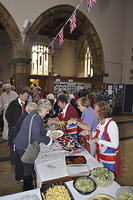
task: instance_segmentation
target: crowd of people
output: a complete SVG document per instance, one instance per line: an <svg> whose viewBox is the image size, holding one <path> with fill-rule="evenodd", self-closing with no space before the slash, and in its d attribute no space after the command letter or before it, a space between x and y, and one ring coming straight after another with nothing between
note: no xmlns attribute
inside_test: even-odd
<svg viewBox="0 0 133 200"><path fill-rule="evenodd" d="M113 171L118 178L121 161L119 151L119 133L117 125L111 116L112 112L108 102L107 104L108 98L104 90L97 90L85 89L73 95L70 90L64 91L56 97L54 94L48 94L45 99L41 88L35 85L32 89L26 86L18 92L14 91L10 83L7 83L1 86L2 90L0 95L0 99L1 129L3 129L2 135L3 139L8 140L10 149L11 166L15 166L15 179L18 181L23 180L23 190L25 191L33 188L33 180L32 176L33 170L33 164L29 164L22 162L21 158L28 146L28 135L30 127L30 121L33 120L31 131L31 144L35 141L50 146L52 142L58 138L55 136L50 136L44 124L44 119L49 126L53 124L59 125L62 120L64 123L64 132L68 134L82 145L82 141L81 139L83 131L87 138L87 144L89 153L97 159L105 167ZM2 116L4 125L2 126Z"/></svg>

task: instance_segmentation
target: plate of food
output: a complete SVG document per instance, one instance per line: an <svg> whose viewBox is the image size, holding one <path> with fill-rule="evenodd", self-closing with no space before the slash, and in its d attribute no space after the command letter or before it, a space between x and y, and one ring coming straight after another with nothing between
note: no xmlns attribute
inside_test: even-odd
<svg viewBox="0 0 133 200"><path fill-rule="evenodd" d="M84 156L66 156L65 159L67 165L74 165L72 164L80 165L78 164L82 165L80 164L86 164L86 160Z"/></svg>
<svg viewBox="0 0 133 200"><path fill-rule="evenodd" d="M60 125L55 123L53 123L49 125L48 128L50 130L55 130L60 129Z"/></svg>
<svg viewBox="0 0 133 200"><path fill-rule="evenodd" d="M55 130L51 132L52 137L53 136L56 136L58 138L62 136L63 136L64 132L60 130Z"/></svg>
<svg viewBox="0 0 133 200"><path fill-rule="evenodd" d="M129 186L123 186L119 188L116 192L116 196L118 200L133 200L133 187Z"/></svg>
<svg viewBox="0 0 133 200"><path fill-rule="evenodd" d="M104 194L97 194L88 199L89 200L115 200L112 196Z"/></svg>
<svg viewBox="0 0 133 200"><path fill-rule="evenodd" d="M41 192L42 198L44 200L74 200L74 199L70 191L64 182L56 182L58 183L53 183L45 185L44 184L41 188Z"/></svg>
<svg viewBox="0 0 133 200"><path fill-rule="evenodd" d="M76 178L73 183L74 188L80 193L84 195L90 194L91 193L96 190L96 185L95 181L88 176L83 176Z"/></svg>
<svg viewBox="0 0 133 200"><path fill-rule="evenodd" d="M98 168L93 168L95 169L91 170L91 175L92 177L95 181L98 186L103 187L110 186L108 185L112 184L115 178L115 177L114 173L110 170L104 167L96 167Z"/></svg>

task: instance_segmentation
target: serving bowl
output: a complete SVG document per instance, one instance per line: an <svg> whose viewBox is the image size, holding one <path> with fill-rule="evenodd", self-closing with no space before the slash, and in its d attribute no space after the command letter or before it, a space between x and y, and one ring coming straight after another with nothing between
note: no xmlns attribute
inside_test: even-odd
<svg viewBox="0 0 133 200"><path fill-rule="evenodd" d="M91 200L115 200L112 196L105 194L97 194L95 195L88 199Z"/></svg>
<svg viewBox="0 0 133 200"><path fill-rule="evenodd" d="M106 187L112 184L115 178L115 177L114 173L110 170L104 167L96 167L98 168L93 168L95 169L91 170L91 176L95 181L98 186L102 187Z"/></svg>
<svg viewBox="0 0 133 200"><path fill-rule="evenodd" d="M124 186L120 187L118 190L117 188L116 195L117 199L120 200L133 200L133 187L129 186Z"/></svg>
<svg viewBox="0 0 133 200"><path fill-rule="evenodd" d="M81 194L86 195L91 193L96 190L96 184L94 180L88 176L82 176L77 178L76 178L73 183L74 188Z"/></svg>

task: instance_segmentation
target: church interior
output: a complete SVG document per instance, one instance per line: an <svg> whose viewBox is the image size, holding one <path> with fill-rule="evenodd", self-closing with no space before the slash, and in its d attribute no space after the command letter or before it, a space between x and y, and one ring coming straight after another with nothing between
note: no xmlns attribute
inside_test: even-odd
<svg viewBox="0 0 133 200"><path fill-rule="evenodd" d="M133 89L133 30L132 22L133 14L133 0L99 0L95 1L95 5L89 9L89 0L65 0L67 1L57 0L52 1L44 0L31 0L27 1L13 0L0 0L0 80L6 83L10 83L15 86L15 91L18 91L26 86L32 87L34 83L41 88L45 97L51 92L56 96L68 87L73 93L77 93L82 89L86 89L90 88L94 89L99 88L105 89L109 96L109 102L114 111L113 116L117 124L119 129L120 151L122 163L120 170L120 177L116 182L121 186L133 186L133 174L132 165L133 157L132 153L133 149L133 99L132 95ZM23 192L22 181L16 181L14 177L15 171L10 164L10 155L8 141L3 141L0 135L0 199L6 195ZM70 16L76 11L75 21L76 19L76 26L70 27ZM60 34L63 29L62 36Z"/></svg>

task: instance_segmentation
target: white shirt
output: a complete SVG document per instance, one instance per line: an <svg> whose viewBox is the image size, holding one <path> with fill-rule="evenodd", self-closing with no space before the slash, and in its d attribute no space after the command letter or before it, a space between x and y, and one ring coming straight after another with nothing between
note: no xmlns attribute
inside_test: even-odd
<svg viewBox="0 0 133 200"><path fill-rule="evenodd" d="M117 149L119 145L119 132L118 127L115 121L111 121L108 125L107 132L109 135L109 137L111 141L109 142L101 139L102 135L104 131L104 129L106 125L110 119L111 118L108 118L106 119L104 124L101 124L101 122L97 125L97 129L100 130L99 137L98 136L99 142L98 140L99 145L105 145L103 146Z"/></svg>
<svg viewBox="0 0 133 200"><path fill-rule="evenodd" d="M63 119L65 116L66 112L69 105L69 104L68 102L63 110Z"/></svg>
<svg viewBox="0 0 133 200"><path fill-rule="evenodd" d="M10 91L10 92L8 95L7 92L3 92L0 99L0 108L6 110L10 102L11 102L17 98L18 96L18 94L14 91Z"/></svg>

